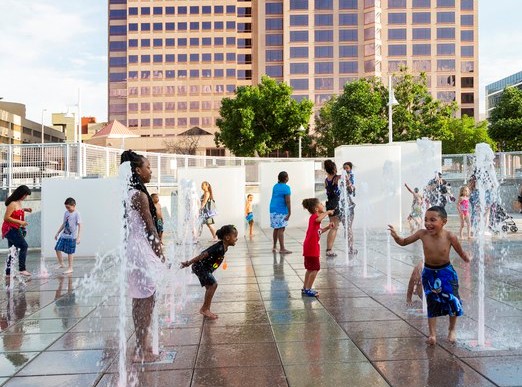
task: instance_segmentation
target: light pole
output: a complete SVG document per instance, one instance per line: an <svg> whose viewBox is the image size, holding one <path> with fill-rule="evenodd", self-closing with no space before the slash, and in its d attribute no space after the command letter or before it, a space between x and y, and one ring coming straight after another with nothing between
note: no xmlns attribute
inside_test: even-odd
<svg viewBox="0 0 522 387"><path fill-rule="evenodd" d="M78 97L77 104L71 105L68 106L75 106L77 109L77 113L73 115L75 119L74 122L74 141L77 146L77 172L79 178L83 175L82 168L83 163L82 162L82 151L81 147L82 143L81 122L81 113L80 106L81 108L80 100L81 102L80 95L80 89L78 89ZM65 116L71 118L72 114L68 112Z"/></svg>
<svg viewBox="0 0 522 387"><path fill-rule="evenodd" d="M389 75L389 100L388 105L389 121L388 125L389 133L389 143L393 143L393 106L398 105L398 101L396 99L394 95L392 79L392 75Z"/></svg>
<svg viewBox="0 0 522 387"><path fill-rule="evenodd" d="M303 125L300 125L299 130L298 128L299 134L299 158L302 158L302 136L305 131L305 127L304 129Z"/></svg>
<svg viewBox="0 0 522 387"><path fill-rule="evenodd" d="M41 112L41 154L42 170L44 167L44 147L43 145L45 141L44 134L44 113L48 110L44 108L43 108Z"/></svg>

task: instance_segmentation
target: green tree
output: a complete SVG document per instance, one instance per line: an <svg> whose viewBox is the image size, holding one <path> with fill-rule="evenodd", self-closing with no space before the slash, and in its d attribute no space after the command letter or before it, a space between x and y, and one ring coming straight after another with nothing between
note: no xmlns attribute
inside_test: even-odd
<svg viewBox="0 0 522 387"><path fill-rule="evenodd" d="M260 84L253 86L242 86L237 88L234 98L223 98L220 110L220 118L217 119L216 123L220 130L215 134L215 142L217 146L223 145L237 156L265 156L272 151L284 149L289 150L295 155L298 151L299 126L307 127L312 113L313 103L308 100L298 102L291 97L292 88L283 82L279 83L265 75Z"/></svg>
<svg viewBox="0 0 522 387"><path fill-rule="evenodd" d="M315 155L318 156L327 157L334 154L334 150L337 145L332 128L333 123L332 120L332 108L336 102L336 96L332 96L328 101L324 103L319 112L315 117L315 131L312 136L312 140L315 145Z"/></svg>
<svg viewBox="0 0 522 387"><path fill-rule="evenodd" d="M491 138L498 142L499 148L503 151L518 151L522 149L522 90L514 87L505 88L497 105L492 112L490 119L490 123L488 131Z"/></svg>
<svg viewBox="0 0 522 387"><path fill-rule="evenodd" d="M475 123L474 119L467 116L460 118L455 118L450 121L449 130L451 134L451 139L442 139L442 152L445 154L451 154L474 153L475 145L482 142L490 144L493 150L496 150L496 142L490 138L488 134L487 125L486 121Z"/></svg>

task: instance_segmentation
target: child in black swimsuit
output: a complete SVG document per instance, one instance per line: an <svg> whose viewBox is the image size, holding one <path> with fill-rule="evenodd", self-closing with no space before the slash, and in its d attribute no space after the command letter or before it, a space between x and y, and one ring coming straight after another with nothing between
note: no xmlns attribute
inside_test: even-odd
<svg viewBox="0 0 522 387"><path fill-rule="evenodd" d="M202 287L206 287L206 291L203 305L200 310L201 314L211 319L216 319L218 316L210 311L210 307L213 296L217 288L217 282L212 273L220 266L224 259L224 256L229 246L234 246L238 239L238 232L234 225L227 225L222 227L215 233L220 241L202 252L201 254L189 261L182 262L180 267L184 268L192 265L192 271L198 278Z"/></svg>

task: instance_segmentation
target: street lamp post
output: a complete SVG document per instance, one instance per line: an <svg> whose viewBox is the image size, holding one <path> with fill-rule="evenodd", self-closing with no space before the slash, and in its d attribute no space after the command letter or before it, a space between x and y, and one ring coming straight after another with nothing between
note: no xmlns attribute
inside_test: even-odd
<svg viewBox="0 0 522 387"><path fill-rule="evenodd" d="M41 112L41 156L42 168L44 168L43 164L44 162L44 147L43 145L45 141L44 134L44 112L46 112L48 110L44 108Z"/></svg>
<svg viewBox="0 0 522 387"><path fill-rule="evenodd" d="M393 106L398 105L398 102L395 97L393 89L392 76L393 75L389 75L389 100L388 105L389 121L388 125L389 133L389 143L393 143Z"/></svg>
<svg viewBox="0 0 522 387"><path fill-rule="evenodd" d="M77 104L71 105L68 106L74 106L77 108L77 112L74 116L74 142L77 146L77 173L78 177L83 176L82 167L82 151L81 147L82 143L81 122L80 97L80 89L78 89L78 97ZM71 117L72 115L69 111L64 117Z"/></svg>
<svg viewBox="0 0 522 387"><path fill-rule="evenodd" d="M300 125L299 130L298 128L299 134L299 158L302 158L302 136L305 131L305 127L304 129L303 125Z"/></svg>

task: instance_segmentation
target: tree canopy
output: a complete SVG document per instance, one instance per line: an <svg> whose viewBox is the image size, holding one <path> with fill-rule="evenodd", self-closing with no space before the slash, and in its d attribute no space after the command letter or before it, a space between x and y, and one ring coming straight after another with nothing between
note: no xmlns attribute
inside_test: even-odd
<svg viewBox="0 0 522 387"><path fill-rule="evenodd" d="M217 146L223 145L237 156L265 156L272 151L284 149L289 149L295 152L297 139L304 134L299 132L300 125L307 127L312 113L313 103L306 99L300 102L292 98L292 88L283 82L279 83L265 75L259 85L238 87L233 98L224 98L221 103L220 116L216 122L220 130L215 134L215 142Z"/></svg>
<svg viewBox="0 0 522 387"><path fill-rule="evenodd" d="M490 124L488 130L490 137L494 140L498 142L499 148L503 151L518 151L522 150L522 90L515 87L511 87L504 90L498 103L492 112L490 119Z"/></svg>
<svg viewBox="0 0 522 387"><path fill-rule="evenodd" d="M488 134L487 125L486 121L475 123L474 119L467 116L465 116L460 119L455 118L450 121L449 130L451 134L451 138L442 140L442 152L445 154L451 154L474 153L476 144L484 142L489 144L494 151L496 150L496 142L490 138Z"/></svg>

